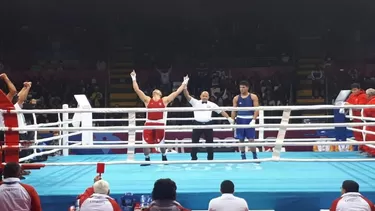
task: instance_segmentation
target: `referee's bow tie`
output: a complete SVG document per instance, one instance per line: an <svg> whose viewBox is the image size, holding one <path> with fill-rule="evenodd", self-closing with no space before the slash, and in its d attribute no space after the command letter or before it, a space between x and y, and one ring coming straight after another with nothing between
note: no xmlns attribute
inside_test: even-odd
<svg viewBox="0 0 375 211"><path fill-rule="evenodd" d="M202 104L207 104L207 100L206 102L202 102Z"/></svg>

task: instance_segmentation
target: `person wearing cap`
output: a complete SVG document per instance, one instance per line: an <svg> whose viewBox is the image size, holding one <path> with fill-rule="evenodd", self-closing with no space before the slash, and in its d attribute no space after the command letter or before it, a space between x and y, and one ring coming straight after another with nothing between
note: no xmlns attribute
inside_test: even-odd
<svg viewBox="0 0 375 211"><path fill-rule="evenodd" d="M6 164L3 170L3 176L4 178L2 182L0 182L0 211L14 211L18 210L27 211L42 211L40 199L38 194L36 190L32 186L25 184L21 183L19 178L21 177L21 166L17 163L13 163L11 162Z"/></svg>
<svg viewBox="0 0 375 211"><path fill-rule="evenodd" d="M359 184L356 182L352 180L346 180L342 183L341 192L341 197L340 197L333 201L333 202L330 208L330 211L375 211L375 208L373 203L359 193Z"/></svg>
<svg viewBox="0 0 375 211"><path fill-rule="evenodd" d="M110 197L109 196L110 191L110 187L108 182L104 180L98 180L98 181L94 183L93 188L94 192L90 197L83 201L83 202L80 208L80 211L93 211L97 210L104 211L121 211L120 207L115 200Z"/></svg>

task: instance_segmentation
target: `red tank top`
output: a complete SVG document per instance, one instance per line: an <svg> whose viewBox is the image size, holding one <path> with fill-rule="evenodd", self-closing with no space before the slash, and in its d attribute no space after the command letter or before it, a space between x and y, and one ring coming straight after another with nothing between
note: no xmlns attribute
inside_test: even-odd
<svg viewBox="0 0 375 211"><path fill-rule="evenodd" d="M151 99L147 106L147 108L151 109L156 108L165 108L165 106L162 99L156 101L152 99ZM159 120L163 119L164 115L164 112L153 112L149 111L147 115L147 119L152 120Z"/></svg>

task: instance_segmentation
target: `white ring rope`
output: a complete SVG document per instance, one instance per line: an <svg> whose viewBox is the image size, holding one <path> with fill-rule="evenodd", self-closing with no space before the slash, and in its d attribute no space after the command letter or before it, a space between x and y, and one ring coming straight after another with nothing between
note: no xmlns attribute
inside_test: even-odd
<svg viewBox="0 0 375 211"><path fill-rule="evenodd" d="M257 159L251 160L253 159L243 160L192 160L166 161L129 161L131 160L123 161L116 161L100 162L106 165L136 164L138 165L141 164L220 164L241 163L248 163L271 162L374 162L375 158L370 158L356 159L346 158L338 159L334 158L330 159L323 158L315 159L295 159L281 158L277 159L271 158L264 159ZM74 166L93 165L97 165L98 162L72 162L68 163L41 163L42 165L49 166Z"/></svg>
<svg viewBox="0 0 375 211"><path fill-rule="evenodd" d="M36 152L32 154L25 157L19 159L19 162L24 162L32 159L39 156L47 155L55 153L62 150L63 149L51 149L51 150L39 152ZM80 143L76 143L74 144L70 145L72 146L77 146L82 144ZM37 149L41 149L39 148L34 148L35 150Z"/></svg>
<svg viewBox="0 0 375 211"><path fill-rule="evenodd" d="M204 143L196 144L192 143L186 144L187 143L175 144L144 144L110 145L88 145L74 146L70 145L64 146L59 146L55 145L51 146L46 145L44 146L36 146L24 147L31 149L37 148L38 149L116 149L139 148L169 148L182 147L186 148L203 147L246 147L275 146L279 145L275 142L263 143L256 143L252 142L250 143ZM375 144L375 141L357 142L338 142L336 141L330 142L287 142L282 144L282 146L303 146L326 145L356 145ZM3 146L3 148L12 148L12 146Z"/></svg>
<svg viewBox="0 0 375 211"><path fill-rule="evenodd" d="M336 139L334 138L302 138L300 139L284 139L284 142L310 142L320 140L330 141L334 141ZM127 144L130 142L128 141L122 140L124 141L94 141L94 144L119 144L124 143L122 144ZM217 143L228 143L233 142L242 143L237 139L214 139L214 142ZM181 139L183 140L164 140L165 143L191 143L191 140ZM256 142L273 142L277 140L274 138L272 139L267 139L263 140L257 139L253 140ZM81 141L69 141L69 143L81 143ZM140 144L145 143L142 141L135 141L136 144ZM205 143L205 140L201 138L200 143Z"/></svg>
<svg viewBox="0 0 375 211"><path fill-rule="evenodd" d="M143 108L98 108L82 109L78 108L56 109L46 109L24 110L0 110L0 113L22 113L26 114L39 113L47 114L64 113L117 113L140 112L147 112L151 110L153 112L181 112L204 111L261 111L259 110L268 111L277 111L290 110L294 111L301 110L320 110L325 109L329 110L336 109L356 109L371 108L375 108L375 105L344 105L340 106L332 105L310 105L308 106L270 106L248 107L230 107L208 108L179 107L155 108L151 109Z"/></svg>
<svg viewBox="0 0 375 211"><path fill-rule="evenodd" d="M332 130L335 128L333 127L311 127L295 128L292 127L287 129L288 130L298 130L302 131L311 130L309 131L318 130ZM173 132L177 133L182 132L192 132L192 130L190 129L167 129L164 131L169 132ZM112 133L121 132L125 133L128 131L126 130L121 131L115 130L116 131L110 130L102 130L104 131L99 130L94 132L99 133ZM278 131L279 129L275 127L276 128L255 128L256 131L262 131L260 130L267 131ZM233 132L233 129L231 128L229 129L213 129L214 132ZM137 130L134 132L139 133L143 133L143 130ZM77 130L72 130L75 131Z"/></svg>
<svg viewBox="0 0 375 211"><path fill-rule="evenodd" d="M35 141L35 144L42 143L55 140L60 139L64 137L68 137L81 134L81 132L73 132L75 133L71 133L64 135L65 134L50 137L39 139Z"/></svg>
<svg viewBox="0 0 375 211"><path fill-rule="evenodd" d="M366 120L374 122L330 123L288 124L264 124L264 119L274 119L281 120L284 116L266 116L262 113L259 117L259 124L253 125L184 125L150 126L135 126L131 121L145 121L145 118L120 119L93 119L89 116L91 124L87 122L84 124L82 119L78 121L74 119L68 119L68 113L87 115L93 113L124 113L135 114L135 112L180 112L203 111L261 111L277 111L333 109L353 109L374 108L374 105L348 105L342 106L324 105L302 106L287 106L237 107L203 108L181 107L170 107L159 109L135 108L94 108L81 106L80 108L68 108L66 104L63 109L33 110L0 110L0 113L33 113L34 125L16 128L2 127L0 130L21 131L35 131L35 144L41 143L54 140L59 140L59 145L36 145L28 147L19 147L22 149L40 149L52 149L52 150L35 153L19 160L22 162L37 156L51 154L62 150L75 149L121 149L144 148L169 148L200 147L248 147L303 146L326 145L364 145L371 146L375 141L358 142L353 139L349 139L345 142L339 142L334 138L321 138L289 139L283 138L282 142L276 143L276 139L263 139L263 131L279 131L281 126L285 127L285 130L331 130L337 127L344 127L350 130L371 134L375 134L371 131L359 130L352 127L363 126L375 126L375 124L375 118L361 117L352 116L352 114L346 115L346 118ZM234 139L214 140L214 144L204 143L196 144L188 143L192 140L166 140L166 144L141 144L143 141L134 141L134 137L131 141L93 141L89 142L79 141L70 141L66 138L88 132L85 131L96 132L111 132L132 133L141 132L146 129L163 129L169 132L191 132L192 129L206 129L211 127L215 131L225 131L229 132L237 128L255 128L259 133L259 139L251 143L239 143L239 141ZM255 161L249 160L244 160L193 161L189 162L185 161L174 161L162 162L155 161L151 162L137 161L132 160L108 162L108 164L137 164L148 163L153 164L206 163L243 163L276 161L293 162L342 162L361 161L361 159L283 159L279 156L268 159L260 159ZM58 115L58 122L37 124L36 117L37 113L50 114L54 113ZM93 122L105 122L129 122L129 126L97 127L91 127ZM58 131L60 135L47 138L36 140L38 131ZM333 118L333 115L321 116L288 116L287 122L291 119L326 119ZM167 118L166 121L187 121L194 120L194 118ZM96 165L97 162L83 162L81 163L66 163L66 165ZM220 117L213 117L212 120L226 120L226 118ZM69 127L70 124L77 125L83 124L81 127ZM49 163L45 165L65 165L60 163L51 164ZM363 159L363 161L374 161L370 159ZM61 114L63 114L63 122L61 119ZM2 146L5 148L15 146ZM75 143L70 146L69 143Z"/></svg>
<svg viewBox="0 0 375 211"><path fill-rule="evenodd" d="M332 118L335 116L331 115L327 115L325 116L291 116L290 119L325 119ZM93 122L125 122L129 121L129 119L93 119ZM172 118L167 118L167 121L193 121L196 119L194 118L176 118L170 117ZM283 117L281 116L264 116L263 119L274 119L279 120ZM212 120L223 120L227 121L227 118L223 117L212 117ZM146 121L149 119L143 118L136 118L136 121Z"/></svg>
<svg viewBox="0 0 375 211"><path fill-rule="evenodd" d="M280 127L280 124L267 124L245 125L231 125L227 124L225 125L182 125L150 126L122 126L100 127L77 127L61 128L57 127L41 128L33 128L17 127L19 128L1 127L0 130L3 131L11 130L14 131L57 131L59 130L72 132L73 131L117 131L137 130L169 129L174 129L178 130L185 129L208 129L206 128L218 129L247 128L245 129L252 128L271 128ZM285 124L284 126L288 128L304 128L308 126L311 127L316 127L320 128L329 127L347 127L352 126L350 127L361 126L375 126L375 122L355 122L351 123L322 123L300 124Z"/></svg>

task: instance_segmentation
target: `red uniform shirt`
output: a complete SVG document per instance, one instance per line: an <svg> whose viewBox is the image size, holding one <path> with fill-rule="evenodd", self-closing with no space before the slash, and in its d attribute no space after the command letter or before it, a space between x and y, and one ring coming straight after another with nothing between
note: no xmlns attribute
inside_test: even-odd
<svg viewBox="0 0 375 211"><path fill-rule="evenodd" d="M164 108L166 107L162 99L160 99L157 101L151 99L147 106L147 108L151 109L160 108ZM147 119L152 120L160 120L164 118L164 112L154 112L148 111L147 115Z"/></svg>
<svg viewBox="0 0 375 211"><path fill-rule="evenodd" d="M353 92L351 95L350 95L346 102L353 105L363 105L367 104L368 101L367 96L364 90L361 90L354 94ZM353 115L356 116L361 116L361 109L353 109Z"/></svg>

